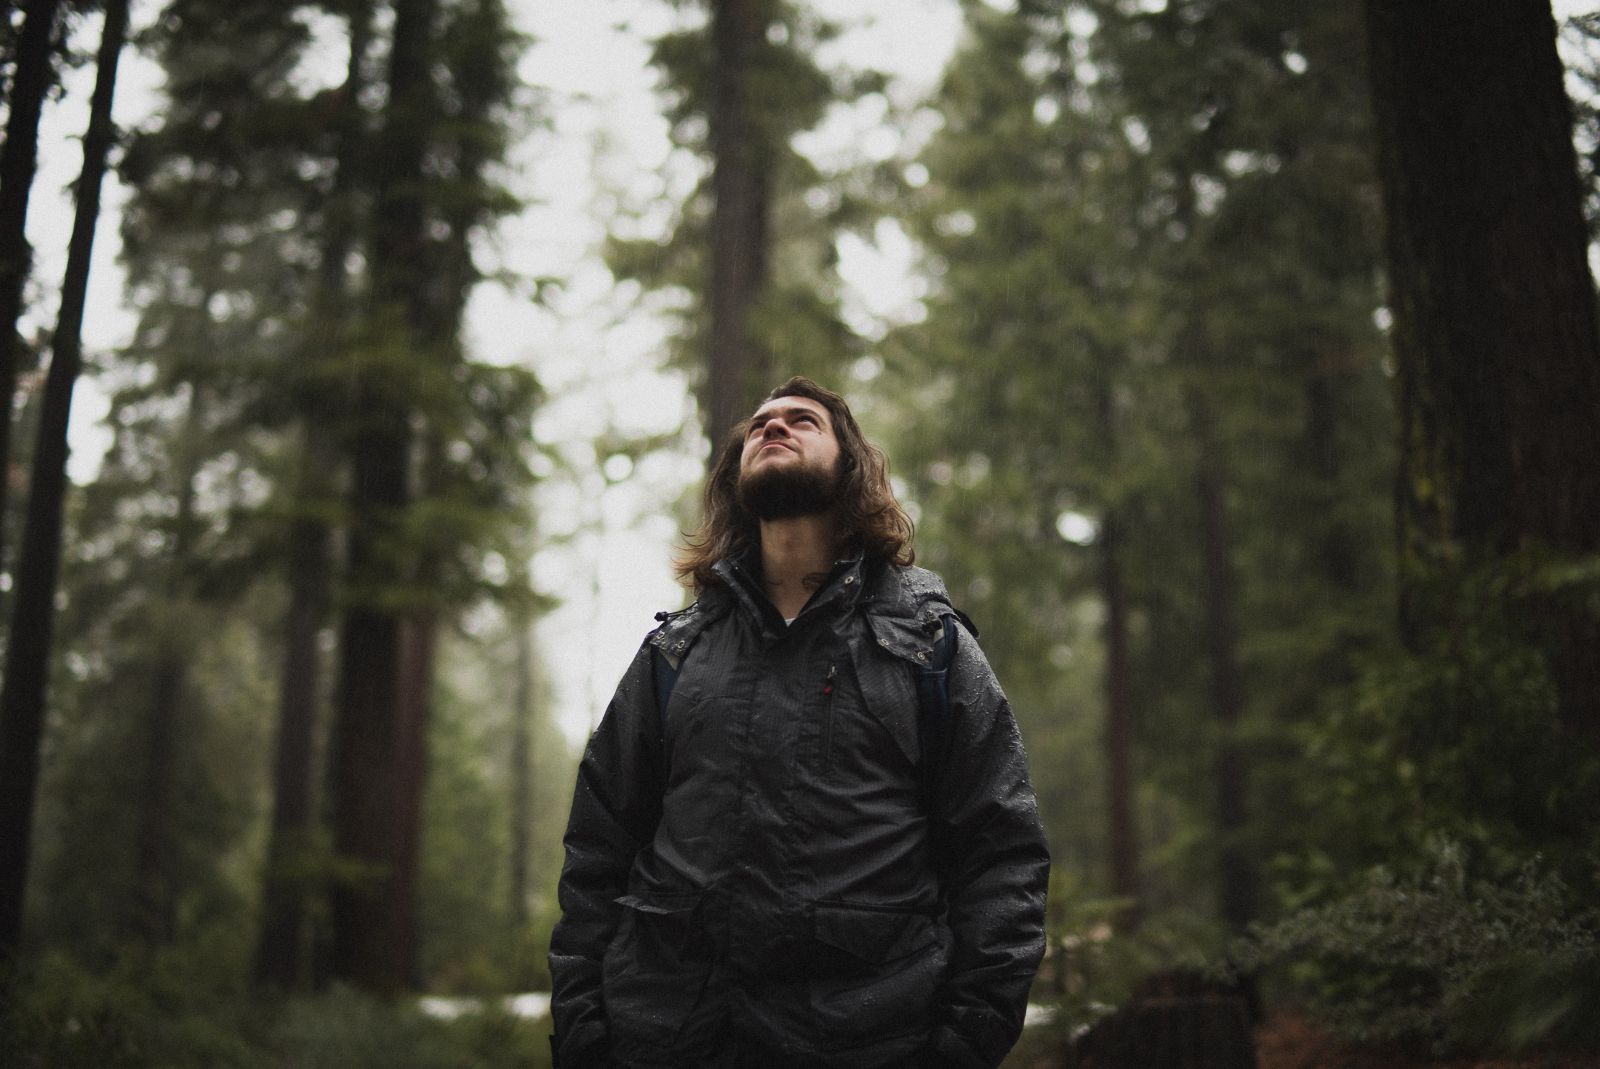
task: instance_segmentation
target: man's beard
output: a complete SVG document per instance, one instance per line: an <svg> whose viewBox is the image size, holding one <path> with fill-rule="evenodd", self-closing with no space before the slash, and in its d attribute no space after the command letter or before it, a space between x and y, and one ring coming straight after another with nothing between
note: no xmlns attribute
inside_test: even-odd
<svg viewBox="0 0 1600 1069"><path fill-rule="evenodd" d="M738 500L745 510L760 520L778 520L822 514L832 509L837 499L840 472L835 468L804 465L771 465L739 479Z"/></svg>

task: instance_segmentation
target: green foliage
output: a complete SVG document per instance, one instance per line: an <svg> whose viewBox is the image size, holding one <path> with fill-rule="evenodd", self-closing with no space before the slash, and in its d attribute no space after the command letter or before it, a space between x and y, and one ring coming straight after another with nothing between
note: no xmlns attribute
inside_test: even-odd
<svg viewBox="0 0 1600 1069"><path fill-rule="evenodd" d="M239 984L243 972L237 936L225 935L154 953L130 948L109 968L91 968L57 953L29 964L16 978L18 995L0 1026L0 1064L9 1069L452 1069L534 1069L549 1066L548 1021L523 1019L494 1004L446 1019L428 1015L415 1003L390 1003L341 987L322 995L275 1002L254 999Z"/></svg>
<svg viewBox="0 0 1600 1069"><path fill-rule="evenodd" d="M510 738L517 669L508 638L513 624L483 612L471 635L450 637L441 657L446 669L430 734L431 769L425 797L424 846L419 883L419 964L431 990L462 996L549 989L546 955L553 914L553 888L562 857L561 843L570 788L571 755L552 717L540 713L548 707L548 691L537 686L530 733L530 812L514 814ZM514 820L528 837L526 884L532 901L513 903L510 838Z"/></svg>
<svg viewBox="0 0 1600 1069"><path fill-rule="evenodd" d="M119 1069L150 1066L225 1066L250 1069L272 1065L253 1045L251 1010L242 987L245 948L236 929L213 927L204 934L164 950L125 946L104 965L92 966L63 952L52 952L35 961L26 962L11 979L16 995L0 1025L0 1064L17 1069Z"/></svg>
<svg viewBox="0 0 1600 1069"><path fill-rule="evenodd" d="M1341 1033L1355 1040L1393 1042L1434 1053L1518 1051L1541 1045L1600 1052L1600 1031L1592 1012L1600 993L1600 910L1536 857L1513 872L1472 878L1466 850L1450 840L1436 838L1409 877L1382 866L1369 871L1347 895L1259 929L1234 953L1235 964L1248 970L1277 965Z"/></svg>
<svg viewBox="0 0 1600 1069"><path fill-rule="evenodd" d="M260 713L273 702L267 642L247 617L269 610L271 598L249 598L239 616L222 615L213 604L167 604L159 590L138 587L140 557L131 546L116 563L132 572L103 592L114 596L102 600L92 595L112 561L74 562L73 571L81 580L63 617L64 661L55 689L30 880L30 926L50 946L94 962L116 953L129 928L136 881L136 851L145 804L150 723L155 712L151 676L155 665L181 648L188 668L177 715L176 763L164 836L171 865L163 891L169 896L177 940L197 939L218 923L240 924L254 893L261 854L269 722ZM182 626L153 627L153 622L181 619Z"/></svg>
<svg viewBox="0 0 1600 1069"><path fill-rule="evenodd" d="M1581 602L1594 589L1591 565L1529 553L1469 572L1440 575L1427 596L1448 600L1452 627L1425 632L1414 651L1402 648L1366 655L1352 684L1324 696L1322 718L1304 729L1312 771L1295 789L1307 809L1321 814L1320 826L1297 855L1283 859L1284 875L1305 903L1342 890L1342 872L1387 860L1418 856L1430 836L1443 833L1501 868L1517 858L1540 853L1569 881L1585 885L1594 879L1589 859L1600 851L1600 833L1591 816L1600 809L1600 754L1579 742L1559 718L1557 694L1538 632L1538 606L1555 597Z"/></svg>
<svg viewBox="0 0 1600 1069"><path fill-rule="evenodd" d="M745 83L735 90L747 111L748 138L721 151L742 154L763 175L767 239L765 284L757 295L751 315L751 339L783 376L800 373L835 383L862 346L840 317L835 237L851 208L841 176L823 173L794 146L794 138L820 123L828 109L880 88L881 78L819 68L812 56L839 32L833 25L790 0L756 0L751 17L759 19L766 30L748 58ZM669 232L638 237L639 225L613 225L604 254L612 272L666 297L664 303L683 323L674 334L673 357L682 367L699 369L709 328L710 304L707 288L713 196L711 190L711 129L718 77L709 23L697 17L655 41L651 60L663 76L663 94L673 144L700 167L701 178L685 198L672 204Z"/></svg>
<svg viewBox="0 0 1600 1069"><path fill-rule="evenodd" d="M1080 873L1058 865L1053 868L1047 918L1048 951L1029 1001L1056 1009L1050 1023L1056 1031L1069 1035L1126 1003L1140 981L1154 973L1200 969L1218 956L1226 941L1226 932L1214 921L1192 910L1171 910L1145 918L1136 928L1129 929L1120 922L1133 904L1130 900L1096 897Z"/></svg>
<svg viewBox="0 0 1600 1069"><path fill-rule="evenodd" d="M1315 810L1289 804L1308 771L1301 754L1326 695L1352 676L1355 656L1390 638L1390 407L1374 325L1376 241L1360 72L1346 61L1361 39L1355 4L1134 4L1037 2L1010 14L966 4L968 34L933 102L944 124L919 155L928 180L904 192L902 219L923 247L927 317L885 338L882 382L897 468L919 510L919 549L976 620L1024 725L1047 826L1059 857L1094 874L1108 853L1099 729L1106 708L1106 569L1114 560L1123 578L1147 903L1154 910L1206 902L1217 872L1217 751L1231 741L1253 766L1248 825L1236 838L1255 860L1296 848L1319 824ZM1213 710L1216 658L1198 484L1204 456L1222 493L1237 634L1230 638L1244 709L1230 740Z"/></svg>
<svg viewBox="0 0 1600 1069"><path fill-rule="evenodd" d="M272 1022L265 1046L278 1064L304 1069L533 1069L549 1066L548 1023L522 1020L496 1007L469 1013L448 1021L424 1015L415 1005L393 1005L346 988L337 988L322 998L291 1000Z"/></svg>

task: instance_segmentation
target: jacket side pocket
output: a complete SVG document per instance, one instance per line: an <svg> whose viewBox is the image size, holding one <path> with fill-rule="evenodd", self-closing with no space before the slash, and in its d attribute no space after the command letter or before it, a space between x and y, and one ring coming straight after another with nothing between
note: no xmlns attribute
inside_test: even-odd
<svg viewBox="0 0 1600 1069"><path fill-rule="evenodd" d="M641 896L631 894L615 900L624 908L618 929L605 955L602 974L603 996L614 1049L619 1053L631 1047L668 1048L675 1042L699 1000L709 977L711 959L708 944L698 919L699 894Z"/></svg>

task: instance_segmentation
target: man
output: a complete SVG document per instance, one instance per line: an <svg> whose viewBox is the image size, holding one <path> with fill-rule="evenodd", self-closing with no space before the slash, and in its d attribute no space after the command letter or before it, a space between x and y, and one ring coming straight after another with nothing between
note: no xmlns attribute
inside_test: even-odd
<svg viewBox="0 0 1600 1069"><path fill-rule="evenodd" d="M730 436L707 483L703 523L678 566L699 600L652 632L627 671L581 762L569 824L552 953L556 1055L560 1066L886 1067L997 1066L1016 1039L1041 953L1048 856L1015 722L987 662L935 574L911 566L911 525L889 488L885 456L865 439L842 398L802 377L785 382Z"/></svg>

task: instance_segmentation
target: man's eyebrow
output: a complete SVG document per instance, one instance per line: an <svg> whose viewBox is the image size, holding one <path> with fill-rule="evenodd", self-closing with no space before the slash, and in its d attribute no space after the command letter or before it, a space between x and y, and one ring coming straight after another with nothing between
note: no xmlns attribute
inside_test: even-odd
<svg viewBox="0 0 1600 1069"><path fill-rule="evenodd" d="M798 415L810 416L820 422L825 418L822 412L817 409L806 406L791 406L783 408L769 408L758 411L751 418L752 426L758 426L775 415L780 415L791 419Z"/></svg>

